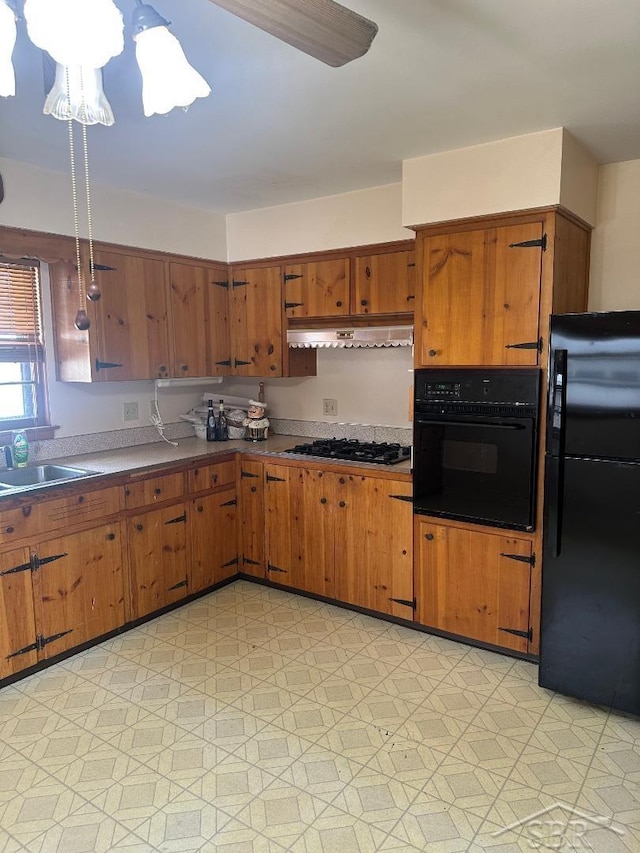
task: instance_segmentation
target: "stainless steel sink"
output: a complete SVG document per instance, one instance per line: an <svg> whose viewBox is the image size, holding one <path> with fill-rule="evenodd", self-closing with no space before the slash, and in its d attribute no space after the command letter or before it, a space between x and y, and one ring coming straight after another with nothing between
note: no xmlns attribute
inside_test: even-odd
<svg viewBox="0 0 640 853"><path fill-rule="evenodd" d="M0 488L5 489L10 488L34 486L53 482L70 480L90 475L96 472L88 470L60 465L48 464L44 465L21 468L14 468L0 472Z"/></svg>

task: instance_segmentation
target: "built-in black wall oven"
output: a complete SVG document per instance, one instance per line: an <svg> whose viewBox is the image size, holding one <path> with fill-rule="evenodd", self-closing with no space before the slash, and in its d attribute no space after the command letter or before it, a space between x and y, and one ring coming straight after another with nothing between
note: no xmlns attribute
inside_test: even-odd
<svg viewBox="0 0 640 853"><path fill-rule="evenodd" d="M414 509L416 513L518 530L532 530L534 526L538 412L540 371L534 368L497 369L489 368L441 368L415 370L414 425Z"/></svg>

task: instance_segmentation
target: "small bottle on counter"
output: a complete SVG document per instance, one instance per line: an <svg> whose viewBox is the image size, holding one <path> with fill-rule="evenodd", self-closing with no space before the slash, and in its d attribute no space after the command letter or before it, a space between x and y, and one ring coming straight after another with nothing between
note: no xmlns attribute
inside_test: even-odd
<svg viewBox="0 0 640 853"><path fill-rule="evenodd" d="M224 408L224 402L221 398L219 402L219 410L215 425L215 435L217 441L227 441L229 438L227 421Z"/></svg>
<svg viewBox="0 0 640 853"><path fill-rule="evenodd" d="M208 407L206 425L206 441L217 441L216 430L216 420L213 407L213 401L211 398L208 402Z"/></svg>
<svg viewBox="0 0 640 853"><path fill-rule="evenodd" d="M13 464L17 467L26 467L28 463L29 453L29 447L26 430L16 430L12 432Z"/></svg>

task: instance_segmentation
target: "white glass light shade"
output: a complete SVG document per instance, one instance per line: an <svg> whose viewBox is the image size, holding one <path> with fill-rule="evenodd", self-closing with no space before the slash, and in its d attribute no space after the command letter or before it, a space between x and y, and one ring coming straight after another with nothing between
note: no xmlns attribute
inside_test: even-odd
<svg viewBox="0 0 640 853"><path fill-rule="evenodd" d="M119 55L124 48L122 15L112 0L25 0L24 11L29 37L35 45L48 52L56 62L64 66L85 66L101 69L112 57Z"/></svg>
<svg viewBox="0 0 640 853"><path fill-rule="evenodd" d="M143 85L142 93L144 116L167 113L175 107L188 107L197 97L207 97L210 93L210 88L204 79L188 62L179 42L165 26L158 26L144 30L135 36L137 61L141 72Z"/></svg>
<svg viewBox="0 0 640 853"><path fill-rule="evenodd" d="M15 75L12 60L12 55L15 44L17 32L15 13L6 3L0 0L0 96L7 97L15 95Z"/></svg>
<svg viewBox="0 0 640 853"><path fill-rule="evenodd" d="M110 105L103 91L101 69L77 66L68 67L57 64L54 84L45 101L43 112L61 120L73 119L82 124L90 125L99 124L110 126L114 124L114 116Z"/></svg>

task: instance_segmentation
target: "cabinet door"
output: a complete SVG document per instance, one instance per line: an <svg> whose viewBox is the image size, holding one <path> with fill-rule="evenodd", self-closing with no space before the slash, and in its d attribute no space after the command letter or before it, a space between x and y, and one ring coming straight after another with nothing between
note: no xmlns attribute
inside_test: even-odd
<svg viewBox="0 0 640 853"><path fill-rule="evenodd" d="M349 258L286 266L285 271L285 304L287 317L322 317L349 315L350 277L350 269Z"/></svg>
<svg viewBox="0 0 640 853"><path fill-rule="evenodd" d="M421 312L417 324L417 356L420 365L496 365L507 364L536 365L538 358L538 327L542 246L522 244L539 242L543 236L540 222L429 237L425 238Z"/></svg>
<svg viewBox="0 0 640 853"><path fill-rule="evenodd" d="M412 620L414 616L411 482L407 482L352 475L336 475L337 485L335 498L336 512L335 544L336 554L336 597L340 600L373 610Z"/></svg>
<svg viewBox="0 0 640 853"><path fill-rule="evenodd" d="M240 477L238 486L239 494L239 504L241 523L240 537L241 545L241 571L246 574L261 578L265 578L265 524L264 501L264 474L262 462L245 460L240 457Z"/></svg>
<svg viewBox="0 0 640 853"><path fill-rule="evenodd" d="M123 625L125 620L124 607L122 544L120 525L118 522L79 533L48 540L36 547L39 566L33 577L34 591L40 633L45 644L41 652L41 658L48 658L100 636Z"/></svg>
<svg viewBox="0 0 640 853"><path fill-rule="evenodd" d="M332 494L333 490L332 475L290 466L270 465L265 465L265 502L266 516L267 578L275 582L285 584L293 588L324 595L333 596L333 570L334 564L333 541Z"/></svg>
<svg viewBox="0 0 640 853"><path fill-rule="evenodd" d="M356 262L356 275L354 297L354 314L380 314L413 312L415 299L415 251L401 251L357 257Z"/></svg>
<svg viewBox="0 0 640 853"><path fill-rule="evenodd" d="M280 266L260 269L235 269L231 286L231 313L232 369L233 375L252 376L282 376L282 287Z"/></svg>
<svg viewBox="0 0 640 853"><path fill-rule="evenodd" d="M96 365L97 377L100 381L117 380L152 379L169 376L169 330L167 305L166 264L162 261L95 250L95 262L110 269L97 271L96 276L102 292L97 311L97 324L98 360Z"/></svg>
<svg viewBox="0 0 640 853"><path fill-rule="evenodd" d="M237 502L235 487L193 500L190 504L189 523L189 532L191 547L189 592L197 592L238 573L239 568L237 522Z"/></svg>
<svg viewBox="0 0 640 853"><path fill-rule="evenodd" d="M215 267L194 266L185 264L170 263L170 283L174 363L173 375L180 377L220 375L230 371L228 303L228 285L224 271Z"/></svg>
<svg viewBox="0 0 640 853"><path fill-rule="evenodd" d="M185 597L189 591L186 548L186 511L183 504L178 504L133 517L127 522L133 617L139 618Z"/></svg>
<svg viewBox="0 0 640 853"><path fill-rule="evenodd" d="M527 633L529 629L529 606L531 542L498 534L490 534L441 525L416 519L416 573L417 619L420 623L461 636L523 652L527 651Z"/></svg>
<svg viewBox="0 0 640 853"><path fill-rule="evenodd" d="M30 554L27 547L10 551L0 555L0 680L37 663L36 634L33 600Z"/></svg>

